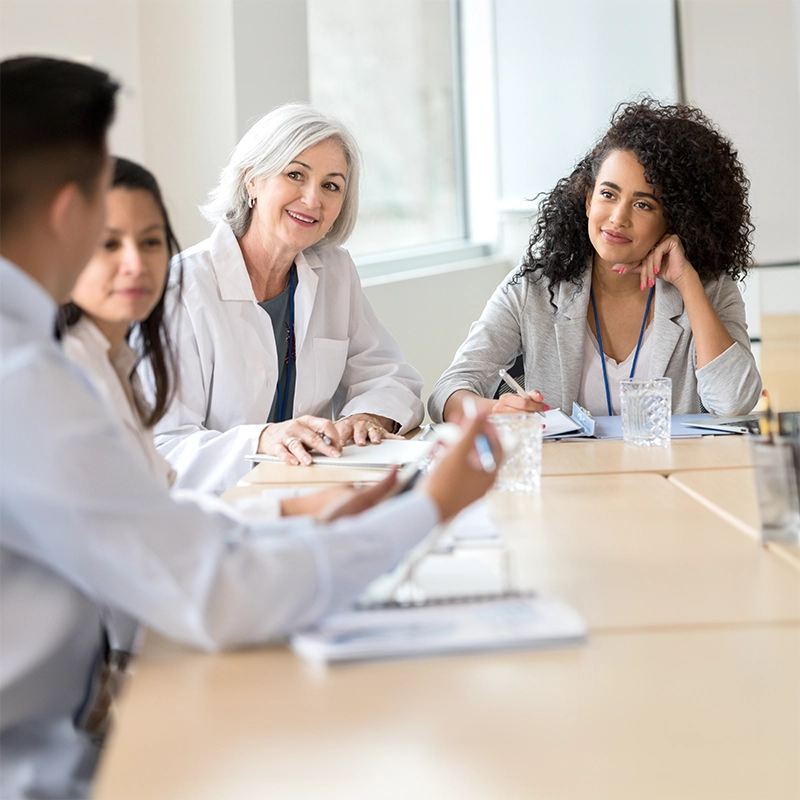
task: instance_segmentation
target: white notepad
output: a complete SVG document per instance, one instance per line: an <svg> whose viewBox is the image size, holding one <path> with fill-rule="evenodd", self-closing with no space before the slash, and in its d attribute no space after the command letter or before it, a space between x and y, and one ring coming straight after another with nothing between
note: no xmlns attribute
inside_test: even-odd
<svg viewBox="0 0 800 800"><path fill-rule="evenodd" d="M546 648L576 644L584 640L587 633L585 622L575 610L558 599L530 595L509 594L497 597L430 601L422 606L384 607L338 613L325 618L315 628L292 636L290 645L301 657L318 662L335 662L416 657L436 654L478 652L498 650Z"/></svg>
<svg viewBox="0 0 800 800"><path fill-rule="evenodd" d="M422 458L429 453L435 442L431 441L388 439L377 445L372 444L360 446L354 444L346 445L342 450L342 454L339 458L326 456L314 451L310 453L314 464L328 466L355 467L373 469L388 469L395 465L404 465ZM245 457L249 460L257 462L280 462L281 460L275 456L263 454L255 454Z"/></svg>

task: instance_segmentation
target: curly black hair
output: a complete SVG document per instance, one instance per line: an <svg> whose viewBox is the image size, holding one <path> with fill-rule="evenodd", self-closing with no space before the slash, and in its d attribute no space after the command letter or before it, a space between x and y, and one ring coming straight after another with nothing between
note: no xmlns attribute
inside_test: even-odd
<svg viewBox="0 0 800 800"><path fill-rule="evenodd" d="M564 280L578 284L594 251L589 238L585 207L587 193L592 191L602 163L612 151L632 151L645 170L645 176L659 194L668 228L680 237L687 257L703 281L726 273L735 280L743 279L751 262L753 227L748 199L749 182L734 146L699 109L685 105L665 105L647 96L640 101L620 104L613 113L609 130L597 144L577 165L569 177L561 179L552 191L543 198L525 256L513 282L526 275L546 282L553 303L555 287Z"/></svg>

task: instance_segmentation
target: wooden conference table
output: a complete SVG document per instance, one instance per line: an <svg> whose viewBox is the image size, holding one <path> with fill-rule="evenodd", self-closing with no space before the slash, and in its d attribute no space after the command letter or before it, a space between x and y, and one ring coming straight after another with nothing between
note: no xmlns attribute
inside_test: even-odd
<svg viewBox="0 0 800 800"><path fill-rule="evenodd" d="M587 643L579 648L525 653L500 653L324 668L306 665L282 645L216 656L194 652L149 633L98 776L94 798L349 798L509 798L800 798L800 570L760 545L710 504L687 492L678 479L721 472L718 488L735 473L750 474L741 437L678 441L659 455L630 455L616 442L546 444L542 492L527 497L493 494L488 501L513 557L515 583L560 596L582 612L591 630ZM258 467L239 491L261 492L267 470ZM604 452L610 469L600 473ZM629 469L641 457L640 471Z"/></svg>

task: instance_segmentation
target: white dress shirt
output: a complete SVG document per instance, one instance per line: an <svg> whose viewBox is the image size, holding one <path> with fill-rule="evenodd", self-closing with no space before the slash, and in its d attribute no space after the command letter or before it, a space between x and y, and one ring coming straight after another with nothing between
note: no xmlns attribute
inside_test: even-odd
<svg viewBox="0 0 800 800"><path fill-rule="evenodd" d="M0 796L11 799L31 790L65 796L88 745L68 722L86 694L86 683L101 640L101 605L114 606L174 639L210 650L274 640L351 601L371 579L395 566L404 553L422 539L437 521L435 505L416 491L362 514L321 527L307 516L247 525L229 505L212 497L167 492L161 480L153 475L87 380L53 339L55 304L39 285L7 260L0 260L0 550Z"/></svg>
<svg viewBox="0 0 800 800"><path fill-rule="evenodd" d="M176 486L218 492L231 487L251 468L244 456L256 452L259 436L269 416L279 375L275 338L271 320L257 302L238 242L228 224L219 224L208 239L182 253L183 281L180 305L167 312L180 360L180 377L177 397L155 429L156 446L178 472ZM425 410L420 399L423 381L419 373L406 363L399 345L378 319L363 293L356 269L347 251L333 246L319 253L312 248L300 253L295 260L298 278L295 300L296 377L293 417L309 414L334 419L358 413L370 413L396 420L404 433L420 424ZM141 374L147 391L153 391L151 378L144 369Z"/></svg>

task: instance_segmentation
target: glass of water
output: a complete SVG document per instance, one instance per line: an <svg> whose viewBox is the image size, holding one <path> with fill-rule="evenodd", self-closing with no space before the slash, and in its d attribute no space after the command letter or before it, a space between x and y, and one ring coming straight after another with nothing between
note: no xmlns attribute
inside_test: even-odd
<svg viewBox="0 0 800 800"><path fill-rule="evenodd" d="M493 415L489 418L495 429L504 453L504 460L500 468L493 488L500 491L527 492L539 489L541 482L542 458L542 419L540 415L531 413Z"/></svg>
<svg viewBox="0 0 800 800"><path fill-rule="evenodd" d="M653 378L651 379L629 379L620 381L620 398L623 439L625 443L641 446L666 446L670 445L671 419L671 378Z"/></svg>
<svg viewBox="0 0 800 800"><path fill-rule="evenodd" d="M800 489L798 489L798 471L800 467L793 442L779 437L772 439L752 439L751 444L755 479L760 516L762 541L795 542L800 541Z"/></svg>

